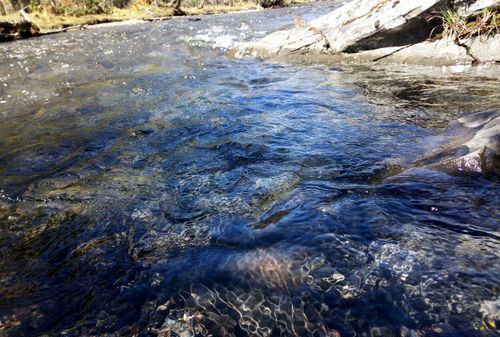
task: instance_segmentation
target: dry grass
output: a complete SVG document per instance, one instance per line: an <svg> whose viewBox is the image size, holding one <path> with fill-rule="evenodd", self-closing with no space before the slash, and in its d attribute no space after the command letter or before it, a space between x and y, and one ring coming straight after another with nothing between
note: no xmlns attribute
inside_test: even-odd
<svg viewBox="0 0 500 337"><path fill-rule="evenodd" d="M116 8L105 14L99 14L78 16L66 15L57 15L46 12L38 11L30 14L30 17L34 24L38 26L42 33L69 27L81 26L109 22L121 21L133 19L141 19L152 20L158 18L170 17L174 15L174 10L170 8L159 7L143 5L136 5L123 9ZM205 5L202 9L194 6L180 8L187 15L218 14L257 9L257 4L251 0L246 2L234 2L233 5ZM21 19L18 13L0 16L0 21L20 21ZM310 0L298 0L293 3L305 3Z"/></svg>
<svg viewBox="0 0 500 337"><path fill-rule="evenodd" d="M168 17L173 15L173 9L165 9L153 11L139 11L132 8L130 9L118 9L106 14L102 14L79 16L53 15L45 13L33 13L31 16L33 23L39 27L42 32L69 27L78 26L89 25L108 22L121 21L133 19L146 19L160 17Z"/></svg>
<svg viewBox="0 0 500 337"><path fill-rule="evenodd" d="M456 12L451 10L442 11L440 18L443 21L441 26L443 30L442 35L443 38L448 38L454 41L466 41L475 38L480 38L492 36L498 34L500 30L500 16L497 10L487 9L477 16L472 18L467 18L462 16Z"/></svg>

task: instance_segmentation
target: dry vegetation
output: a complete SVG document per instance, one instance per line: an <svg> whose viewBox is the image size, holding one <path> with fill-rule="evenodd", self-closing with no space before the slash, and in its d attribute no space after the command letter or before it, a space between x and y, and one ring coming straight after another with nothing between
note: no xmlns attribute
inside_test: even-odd
<svg viewBox="0 0 500 337"><path fill-rule="evenodd" d="M127 20L132 19L143 19L150 20L178 15L191 15L225 13L229 12L256 9L262 1L272 2L278 5L285 5L291 2L290 0L186 0L179 1L173 0L31 0L26 8L33 23L40 28L42 32L83 25ZM19 21L20 17L17 11L8 15L0 15L0 21ZM16 9L22 8L23 3L19 3ZM291 1L295 2L307 2L307 0ZM0 6L6 0L0 0ZM9 0L12 4L15 0Z"/></svg>
<svg viewBox="0 0 500 337"><path fill-rule="evenodd" d="M154 8L143 10L132 8L121 9L117 8L107 13L83 15L78 16L61 14L54 14L46 12L35 12L30 14L33 23L43 31L49 31L55 29L84 25L135 19L151 19L169 17L174 16L174 10L171 8ZM194 7L182 8L186 15L191 15L215 13L224 13L232 11L248 10L256 8L255 4L247 3L243 3L239 5L232 6L222 5L217 6L213 5L207 6L201 9ZM19 19L19 14L13 14L0 17L0 21L14 21Z"/></svg>
<svg viewBox="0 0 500 337"><path fill-rule="evenodd" d="M489 37L498 34L500 31L500 15L497 8L491 8L485 10L479 14L468 18L460 15L458 12L451 10L446 10L441 13L440 18L443 21L441 26L442 30L441 37L450 39L454 41L466 41L475 38Z"/></svg>

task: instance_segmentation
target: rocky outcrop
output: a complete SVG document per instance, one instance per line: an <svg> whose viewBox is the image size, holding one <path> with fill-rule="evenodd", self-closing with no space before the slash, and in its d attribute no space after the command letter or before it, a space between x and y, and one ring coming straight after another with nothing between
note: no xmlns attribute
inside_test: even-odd
<svg viewBox="0 0 500 337"><path fill-rule="evenodd" d="M396 63L396 62L412 64L419 63L423 63L431 65L450 65L458 63L467 63L473 60L468 56L466 48L457 45L451 41L446 39L432 42L424 42L412 45L401 47L391 47L365 51L349 55L353 60L366 61L371 61L385 63Z"/></svg>
<svg viewBox="0 0 500 337"><path fill-rule="evenodd" d="M456 0L456 8L458 13L463 16L469 16L478 14L484 10L498 5L498 0L465 0L462 4Z"/></svg>
<svg viewBox="0 0 500 337"><path fill-rule="evenodd" d="M451 0L425 0L417 2L394 0L354 0L349 3L311 22L305 27L275 32L259 41L239 44L227 54L231 56L276 57L310 54L318 55L320 60L324 60L326 55L334 60L361 61L374 61L436 65L469 64L480 62L499 62L500 37L496 36L471 38L458 43L454 40L447 39L428 41L430 36L442 29L438 14L451 4ZM500 4L499 0L468 0L461 3L455 0L456 9L468 15L474 15L488 7Z"/></svg>
<svg viewBox="0 0 500 337"><path fill-rule="evenodd" d="M500 110L492 110L463 116L450 126L446 131L452 140L439 148L425 155L415 162L415 166L420 167L427 167L442 170L452 174L473 174L498 175L500 172Z"/></svg>
<svg viewBox="0 0 500 337"><path fill-rule="evenodd" d="M389 0L355 0L332 12L311 22L310 26L322 31L330 46L330 52L356 52L362 50L405 45L421 41L429 37L435 25L430 22L437 12L445 8L449 1L443 0L422 0L417 2L411 1Z"/></svg>
<svg viewBox="0 0 500 337"><path fill-rule="evenodd" d="M500 36L498 35L488 38L477 38L472 40L467 44L460 45L449 39L443 39L435 41L425 41L420 43L399 47L390 47L364 51L350 54L344 53L337 55L337 59L344 60L366 62L393 63L420 64L438 66L459 64L464 65L476 63L500 62L500 53L498 53L500 46Z"/></svg>
<svg viewBox="0 0 500 337"><path fill-rule="evenodd" d="M494 37L488 38L477 38L473 40L468 43L468 54L472 57L479 62L500 62L500 35L496 34Z"/></svg>

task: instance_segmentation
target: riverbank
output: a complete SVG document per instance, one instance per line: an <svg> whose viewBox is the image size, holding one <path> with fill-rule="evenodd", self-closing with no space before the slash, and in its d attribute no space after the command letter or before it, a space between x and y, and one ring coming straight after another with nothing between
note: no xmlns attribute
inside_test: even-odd
<svg viewBox="0 0 500 337"><path fill-rule="evenodd" d="M34 12L29 14L31 24L24 21L18 12L7 15L0 15L0 42L9 41L25 38L82 29L99 24L132 21L157 21L168 20L175 16L187 16L221 14L235 12L256 10L261 9L257 2L235 2L231 5L219 4L221 5L204 5L202 8L193 6L181 7L180 11L170 7L147 6L124 8L125 9L114 8L110 13L77 16L67 15L57 15L44 12ZM294 0L285 2L286 6L292 4L304 4L310 2L309 0Z"/></svg>
<svg viewBox="0 0 500 337"><path fill-rule="evenodd" d="M500 47L500 25L499 14L500 2L495 0L477 0L465 4L459 1L427 0L423 4L389 0L381 2L376 0L355 0L327 14L308 23L302 23L291 29L277 31L260 40L241 43L227 54L236 57L249 56L263 58L303 58L312 59L322 62L372 62L430 65L464 65L500 62L498 51Z"/></svg>

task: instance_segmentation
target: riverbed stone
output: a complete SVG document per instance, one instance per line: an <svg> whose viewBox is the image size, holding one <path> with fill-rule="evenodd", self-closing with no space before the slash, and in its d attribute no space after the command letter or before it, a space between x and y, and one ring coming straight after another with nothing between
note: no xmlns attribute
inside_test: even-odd
<svg viewBox="0 0 500 337"><path fill-rule="evenodd" d="M451 140L437 149L430 152L417 161L415 165L443 170L451 174L473 174L496 175L500 173L500 111L496 110L491 110L463 116L449 126L447 132L450 136Z"/></svg>

